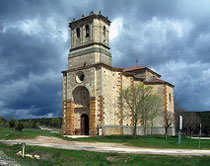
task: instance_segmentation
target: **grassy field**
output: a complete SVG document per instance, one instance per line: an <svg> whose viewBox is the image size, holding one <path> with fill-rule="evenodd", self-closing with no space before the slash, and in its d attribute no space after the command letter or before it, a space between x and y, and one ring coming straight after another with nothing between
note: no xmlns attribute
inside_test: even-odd
<svg viewBox="0 0 210 166"><path fill-rule="evenodd" d="M119 166L126 165L134 166L138 165L145 166L174 166L172 165L181 166L210 166L210 157L199 157L169 156L147 155L124 154L110 153L89 152L85 151L80 151L64 150L48 148L43 147L29 146L26 147L26 154L40 155L41 159L40 160L28 158L23 158L16 155L17 152L21 149L20 145L15 145L11 146L0 144L0 151L2 151L6 154L14 159L19 163L24 166L38 166L40 165L45 166L49 166L53 165L57 166L61 165L62 166L68 166L72 165L77 166L83 165L90 166L121 165Z"/></svg>
<svg viewBox="0 0 210 166"><path fill-rule="evenodd" d="M59 133L51 133L50 131L46 131L33 129L23 129L22 132L14 130L15 129L5 128L0 128L0 138L1 140L18 139L28 139L35 138L37 136L52 136L61 137L60 131Z"/></svg>
<svg viewBox="0 0 210 166"><path fill-rule="evenodd" d="M164 136L148 136L146 137L142 136L138 136L136 140L131 136L124 136L120 135L110 136L96 137L82 138L78 138L76 139L64 137L59 133L52 133L49 131L45 131L30 129L24 129L22 132L16 131L12 129L0 129L0 139L24 139L35 138L35 137L40 135L45 136L52 136L59 137L59 138L71 141L73 140L75 141L96 142L106 142L119 143L123 143L127 145L143 147L152 148L162 148L193 149L198 149L198 140L190 139L186 137L182 137L182 141L181 145L178 145L178 138L176 137L168 137L167 141ZM210 149L210 140L201 140L201 149Z"/></svg>
<svg viewBox="0 0 210 166"><path fill-rule="evenodd" d="M167 141L164 136L157 135L153 136L148 136L146 137L142 136L138 136L137 139L135 139L131 136L115 135L116 136L111 136L95 137L72 139L74 140L80 141L95 142L108 142L119 143L123 143L127 145L143 147L152 148L163 148L190 149L198 149L198 146L199 140L191 139L186 137L182 137L182 142L179 146L178 143L178 138L176 137L168 137ZM210 140L201 140L201 149L210 149ZM67 140L73 140L69 138L68 138L63 138Z"/></svg>

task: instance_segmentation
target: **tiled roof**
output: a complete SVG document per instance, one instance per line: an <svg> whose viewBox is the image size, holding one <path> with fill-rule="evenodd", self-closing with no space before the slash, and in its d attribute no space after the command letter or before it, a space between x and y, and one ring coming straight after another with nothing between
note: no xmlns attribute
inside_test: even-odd
<svg viewBox="0 0 210 166"><path fill-rule="evenodd" d="M145 69L147 67L141 66L137 66L130 68L122 70L125 72L128 72L136 70Z"/></svg>
<svg viewBox="0 0 210 166"><path fill-rule="evenodd" d="M144 69L145 69L159 77L161 77L161 75L150 69L144 66L136 66L131 68L125 69L124 68L123 72L134 72L134 73L139 70Z"/></svg>
<svg viewBox="0 0 210 166"><path fill-rule="evenodd" d="M166 82L160 79L156 78L148 82L159 82L161 83Z"/></svg>
<svg viewBox="0 0 210 166"><path fill-rule="evenodd" d="M148 85L153 84L166 84L170 86L174 87L174 85L170 83L160 79L156 78L152 80L150 80L145 82L145 84L150 84Z"/></svg>

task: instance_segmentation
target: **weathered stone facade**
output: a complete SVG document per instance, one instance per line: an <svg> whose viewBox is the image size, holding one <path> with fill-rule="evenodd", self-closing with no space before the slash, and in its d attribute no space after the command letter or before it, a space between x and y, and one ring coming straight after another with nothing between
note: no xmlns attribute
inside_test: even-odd
<svg viewBox="0 0 210 166"><path fill-rule="evenodd" d="M129 118L124 116L129 110L125 109L122 104L118 104L121 102L120 95L122 89L133 86L141 82L154 88L154 93L158 94L163 99L162 110L174 112L174 98L173 85L160 79L161 76L157 73L148 68L141 66L134 67L128 69L112 67L112 57L109 49L109 26L111 22L105 17L100 14L91 13L91 14L78 20L74 20L68 25L71 29L71 47L68 59L68 70L62 71L63 75L63 124L62 126L63 134L70 135L79 135L83 134L95 136L99 134L99 128L102 129L102 135L121 134L131 134L133 125L132 117ZM164 134L163 117L162 115L155 119L153 133L158 134ZM139 125L137 133L142 134L143 130L140 124ZM170 129L169 134L174 135L174 124Z"/></svg>

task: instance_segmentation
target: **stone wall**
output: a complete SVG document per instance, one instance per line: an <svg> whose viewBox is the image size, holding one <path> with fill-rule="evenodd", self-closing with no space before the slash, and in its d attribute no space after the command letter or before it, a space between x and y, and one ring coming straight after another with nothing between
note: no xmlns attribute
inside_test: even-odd
<svg viewBox="0 0 210 166"><path fill-rule="evenodd" d="M104 124L109 125L119 125L119 102L120 90L118 85L120 84L120 79L119 74L121 73L114 71L112 71L106 68L102 67L102 79L103 77L102 86L102 95L104 98Z"/></svg>
<svg viewBox="0 0 210 166"><path fill-rule="evenodd" d="M154 78L158 78L157 75L156 75L150 71L148 70L147 69L145 73L146 75L146 79L147 81L153 78L154 76Z"/></svg>
<svg viewBox="0 0 210 166"><path fill-rule="evenodd" d="M165 96L164 85L160 84L155 84L157 85L148 85L151 86L153 89L153 93L159 96L161 100L161 104L159 112L157 116L154 120L154 126L159 127L163 127L164 123L163 121L164 121L163 117L165 109Z"/></svg>
<svg viewBox="0 0 210 166"><path fill-rule="evenodd" d="M71 26L71 48L73 49L77 47L85 45L89 43L94 42L102 43L107 46L109 46L109 25L103 21L100 17L95 18L97 19L89 19L73 23L73 22L70 24L75 24ZM86 33L86 26L89 25L89 35L87 38ZM80 31L80 36L78 39L77 35L77 31L78 27ZM105 34L104 31L104 26L105 28Z"/></svg>
<svg viewBox="0 0 210 166"><path fill-rule="evenodd" d="M95 83L96 79L95 81L96 73L94 66L93 68L89 68L81 70L71 71L70 70L67 74L67 100L69 100L73 98L72 93L75 88L79 86L83 86L87 88L89 92L90 97L96 96L95 95L96 87ZM84 73L85 77L84 81L80 83L77 83L76 80L76 76L78 72L82 72L81 71Z"/></svg>
<svg viewBox="0 0 210 166"><path fill-rule="evenodd" d="M102 62L103 63L110 65L112 64L112 59L111 54L107 48L100 46L96 45L70 52L68 59L68 68L74 68L81 67L85 66Z"/></svg>
<svg viewBox="0 0 210 166"><path fill-rule="evenodd" d="M130 111L131 113L130 107L129 109L125 103L121 103L123 104L123 125L126 126L130 126L134 125L132 123L132 119L133 118L129 117ZM133 84L133 78L128 76L123 75L122 80L122 90L124 90L128 88L131 88Z"/></svg>

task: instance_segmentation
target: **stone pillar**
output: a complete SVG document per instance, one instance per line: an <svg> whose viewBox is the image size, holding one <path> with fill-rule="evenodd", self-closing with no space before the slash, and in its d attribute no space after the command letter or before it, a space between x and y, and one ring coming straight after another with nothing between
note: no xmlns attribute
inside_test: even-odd
<svg viewBox="0 0 210 166"><path fill-rule="evenodd" d="M66 113L67 109L66 105L66 101L63 101L63 112L62 125L62 134L66 135L65 134L66 130L65 132L66 128Z"/></svg>
<svg viewBox="0 0 210 166"><path fill-rule="evenodd" d="M65 134L69 135L73 135L75 134L74 130L75 132L75 112L74 114L75 105L74 101L72 99L68 102L67 103L67 110L66 119L67 127L66 125L66 130Z"/></svg>
<svg viewBox="0 0 210 166"><path fill-rule="evenodd" d="M120 94L119 92L119 101L117 102L121 103L119 105L119 124L121 127L121 133L123 136L123 105L122 90L122 72L118 73L118 84L117 85L119 89Z"/></svg>
<svg viewBox="0 0 210 166"><path fill-rule="evenodd" d="M96 99L95 97L91 97L90 100L90 106L89 121L89 125L90 129L89 131L89 135L94 136L98 135L97 134L97 130L96 119Z"/></svg>

